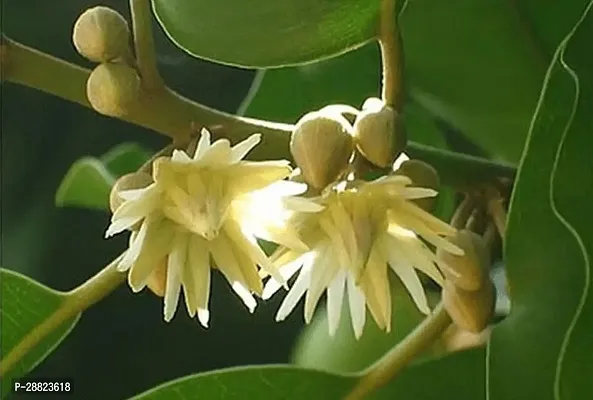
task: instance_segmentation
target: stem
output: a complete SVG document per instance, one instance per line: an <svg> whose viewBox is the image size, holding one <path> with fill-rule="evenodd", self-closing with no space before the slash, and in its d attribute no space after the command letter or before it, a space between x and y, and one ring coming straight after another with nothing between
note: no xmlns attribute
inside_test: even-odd
<svg viewBox="0 0 593 400"><path fill-rule="evenodd" d="M181 96L166 87L162 92L149 94L142 97L136 106L121 119L171 137L178 143L188 142L198 127L206 127L216 136L225 136L234 141L239 141L256 132L262 133L265 137L261 145L254 149L254 158L264 158L279 153L288 154L288 139L293 125L277 123L242 117L238 117L201 105ZM2 46L7 58L2 62L9 65L3 70L4 78L8 81L37 89L87 107L92 108L86 97L86 82L91 71L38 51L6 38ZM283 147L279 148L280 143Z"/></svg>
<svg viewBox="0 0 593 400"><path fill-rule="evenodd" d="M380 24L379 43L381 52L383 71L382 97L384 102L388 105L393 106L396 110L401 112L403 101L404 90L403 75L403 56L401 36L396 21L396 15L395 0L382 0L381 11Z"/></svg>
<svg viewBox="0 0 593 400"><path fill-rule="evenodd" d="M59 308L42 322L30 331L0 362L0 377L2 377L17 363L35 346L41 342L45 337L59 327L69 319L74 317L91 306L111 292L121 283L125 280L126 274L116 270L117 263L122 257L121 255L106 267L94 276L80 286L66 294L67 296L65 300Z"/></svg>
<svg viewBox="0 0 593 400"><path fill-rule="evenodd" d="M152 29L152 17L149 0L130 0L130 11L132 19L133 34L137 66L142 79L143 87L149 91L159 91L165 88L164 82L158 71Z"/></svg>
<svg viewBox="0 0 593 400"><path fill-rule="evenodd" d="M494 223L503 242L505 238L506 230L507 213L503 205L504 201L496 189L486 191L488 212L492 218Z"/></svg>
<svg viewBox="0 0 593 400"><path fill-rule="evenodd" d="M262 133L264 139L251 154L254 159L267 159L290 158L288 142L293 125L236 116L204 106L181 96L166 87L162 92L150 94L142 97L137 105L121 119L173 138L175 143L187 143L200 127L206 127L216 136L224 136L233 141L239 141L256 132ZM1 46L3 74L7 81L30 87L59 97L92 109L86 97L85 87L90 71L5 38ZM406 150L410 156L427 162L437 169L442 183L464 191L484 182L498 178L513 178L516 171L515 167L497 163L481 158L439 149L409 141Z"/></svg>
<svg viewBox="0 0 593 400"><path fill-rule="evenodd" d="M447 313L442 303L440 303L431 314L420 324L412 332L381 359L367 370L352 391L348 394L344 400L357 400L362 399L370 393L386 384L399 372L405 367L420 353L425 350L438 339L451 324L451 318Z"/></svg>

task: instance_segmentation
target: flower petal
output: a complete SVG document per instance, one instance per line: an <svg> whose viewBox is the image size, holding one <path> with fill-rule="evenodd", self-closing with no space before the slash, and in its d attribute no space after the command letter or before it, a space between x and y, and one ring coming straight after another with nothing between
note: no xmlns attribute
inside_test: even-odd
<svg viewBox="0 0 593 400"><path fill-rule="evenodd" d="M347 282L348 299L351 317L351 320L355 336L358 340L362 335L365 323L365 297L363 292L355 285L355 277L352 273L348 273Z"/></svg>
<svg viewBox="0 0 593 400"><path fill-rule="evenodd" d="M334 336L339 324L341 315L343 299L345 290L346 277L347 271L342 271L337 274L328 287L327 292L327 307L329 331L330 336Z"/></svg>
<svg viewBox="0 0 593 400"><path fill-rule="evenodd" d="M176 312L179 300L181 286L180 267L181 255L179 254L175 257L169 256L167 271L166 288L164 298L164 307L163 312L165 321L170 322Z"/></svg>
<svg viewBox="0 0 593 400"><path fill-rule="evenodd" d="M276 321L282 321L290 314L308 289L311 279L311 267L312 259L306 259L297 278L282 303L276 315Z"/></svg>
<svg viewBox="0 0 593 400"><path fill-rule="evenodd" d="M254 134L249 137L241 142L232 147L231 152L231 156L230 163L234 164L240 161L256 146L260 143L261 139L261 134Z"/></svg>

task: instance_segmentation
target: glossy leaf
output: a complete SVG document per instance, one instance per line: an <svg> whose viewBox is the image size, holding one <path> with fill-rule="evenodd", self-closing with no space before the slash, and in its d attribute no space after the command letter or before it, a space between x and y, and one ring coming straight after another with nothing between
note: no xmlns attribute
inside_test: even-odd
<svg viewBox="0 0 593 400"><path fill-rule="evenodd" d="M56 206L71 206L103 210L108 208L108 201L111 188L115 181L115 176L97 159L90 157L84 157L74 163L62 181L56 193Z"/></svg>
<svg viewBox="0 0 593 400"><path fill-rule="evenodd" d="M5 269L0 269L1 299L0 307L1 323L1 348L2 358L6 357L17 344L34 328L56 311L66 298L65 294L49 288L21 274ZM78 320L79 315L65 322L42 340L39 344L34 347L2 377L2 397L4 398L11 391L11 381L26 374L47 357L58 345L72 329Z"/></svg>
<svg viewBox="0 0 593 400"><path fill-rule="evenodd" d="M172 398L236 400L252 399L265 400L297 400L308 399L341 400L357 382L357 377L353 375L341 375L291 366L273 366L243 367L205 373L186 377L170 382L135 397L131 400L167 400ZM455 393L455 400L477 400L484 394L484 352L481 348L469 351L457 353L441 359L419 364L408 368L395 381L367 398L381 400L395 399L402 400L443 400L443 393Z"/></svg>
<svg viewBox="0 0 593 400"><path fill-rule="evenodd" d="M218 0L152 0L155 13L162 26L173 42L194 56L230 65L259 68L277 67L305 63L336 55L358 47L372 39L377 31L380 0L294 0L290 1L262 0L228 0L223 2Z"/></svg>
<svg viewBox="0 0 593 400"><path fill-rule="evenodd" d="M592 278L593 232L591 205L593 194L593 160L591 156L593 124L593 51L590 40L593 36L593 2L589 2L580 19L573 19L574 29L559 47L545 81L544 89L534 116L511 204L505 252L509 287L512 302L510 316L494 331L489 348L489 393L491 399L579 400L593 398L591 345L593 334L593 282Z"/></svg>

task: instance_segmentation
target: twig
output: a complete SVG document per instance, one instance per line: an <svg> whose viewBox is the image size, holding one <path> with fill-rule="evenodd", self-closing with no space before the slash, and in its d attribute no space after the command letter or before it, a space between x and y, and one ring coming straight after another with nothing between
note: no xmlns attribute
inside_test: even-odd
<svg viewBox="0 0 593 400"><path fill-rule="evenodd" d="M149 0L130 0L130 11L132 19L133 34L137 66L141 77L144 89L150 91L159 91L165 89L165 85L163 80L158 71L152 29L152 17Z"/></svg>

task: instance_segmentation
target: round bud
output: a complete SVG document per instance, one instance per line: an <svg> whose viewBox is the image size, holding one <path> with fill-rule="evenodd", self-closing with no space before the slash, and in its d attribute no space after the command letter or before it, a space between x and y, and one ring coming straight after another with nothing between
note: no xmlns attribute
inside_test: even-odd
<svg viewBox="0 0 593 400"><path fill-rule="evenodd" d="M96 62L107 62L122 57L124 57L130 53L129 46L130 31L127 22L121 14L110 8L102 6L97 6L87 10L79 16L74 26L73 33L73 42L77 50L81 55L90 60Z"/></svg>
<svg viewBox="0 0 593 400"><path fill-rule="evenodd" d="M482 332L487 326L494 313L495 301L495 291L494 286L491 281L486 284L478 291L466 291L456 286L452 282L445 280L442 293L442 301L447 311L456 325L462 329L475 333Z"/></svg>
<svg viewBox="0 0 593 400"><path fill-rule="evenodd" d="M121 176L115 183L111 190L109 200L111 212L114 212L124 201L124 199L120 197L119 193L126 190L142 189L153 183L153 179L149 174L142 172L134 172L136 173L131 173Z"/></svg>
<svg viewBox="0 0 593 400"><path fill-rule="evenodd" d="M141 87L140 82L140 78L134 69L124 64L100 64L93 70L88 79L87 84L87 98L94 109L100 113L108 116L119 117L125 115L131 104L135 102L139 96Z"/></svg>
<svg viewBox="0 0 593 400"><path fill-rule="evenodd" d="M437 249L436 256L440 260L447 266L442 269L447 280L463 290L472 291L480 290L489 280L488 273L490 261L489 249L481 236L469 230L464 229L458 231L454 237L449 238L449 241L461 248L466 253L462 256L452 254L441 248Z"/></svg>
<svg viewBox="0 0 593 400"><path fill-rule="evenodd" d="M338 178L341 173L346 169L353 150L352 127L342 115L327 114L316 112L310 112L301 118L297 123L291 136L290 149L295 162L300 169L306 182L317 189L321 189Z"/></svg>
<svg viewBox="0 0 593 400"><path fill-rule="evenodd" d="M398 169L394 171L394 175L403 175L409 177L412 181L413 185L418 187L427 188L438 190L440 186L440 180L437 172L431 165L419 160L407 160L402 163ZM436 197L431 197L413 200L413 202L422 208L427 211L433 211L436 204Z"/></svg>
<svg viewBox="0 0 593 400"><path fill-rule="evenodd" d="M167 262L167 258L164 258L158 265L150 275L146 283L148 288L156 295L160 297L164 297L165 290L166 286Z"/></svg>
<svg viewBox="0 0 593 400"><path fill-rule="evenodd" d="M375 165L381 167L389 167L401 152L405 146L406 138L402 119L398 113L392 108L379 99L375 98L370 98L365 101L363 109L358 115L354 124L354 134L358 150L364 155L364 157Z"/></svg>

